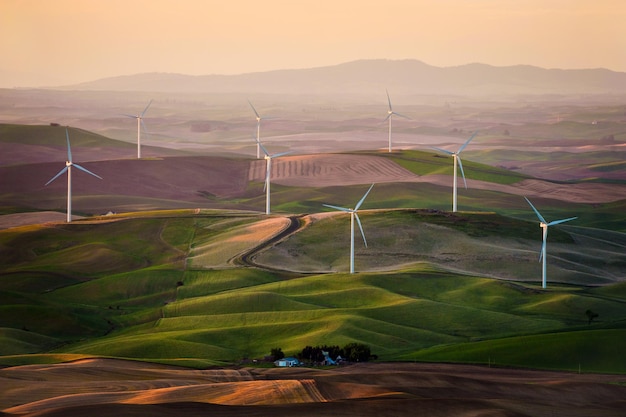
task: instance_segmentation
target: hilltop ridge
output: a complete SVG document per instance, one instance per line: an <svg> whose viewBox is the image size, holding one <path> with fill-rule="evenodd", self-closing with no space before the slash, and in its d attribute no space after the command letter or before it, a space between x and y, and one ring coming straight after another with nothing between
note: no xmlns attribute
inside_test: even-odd
<svg viewBox="0 0 626 417"><path fill-rule="evenodd" d="M373 59L354 61L336 65L304 69L290 69L232 75L221 75L217 74L196 76L171 73L147 73L106 78L64 87L62 89L101 91L129 91L187 93L223 93L317 95L359 95L378 94L386 88L404 95L475 95L479 96L506 95L591 94L626 94L626 74L605 69L547 69L528 65L498 66L476 63L450 67L436 67L417 60L395 60Z"/></svg>

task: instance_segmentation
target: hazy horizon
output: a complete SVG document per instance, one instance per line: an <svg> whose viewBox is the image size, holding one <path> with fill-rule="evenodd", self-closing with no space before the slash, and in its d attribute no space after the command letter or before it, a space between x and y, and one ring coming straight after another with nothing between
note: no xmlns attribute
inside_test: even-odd
<svg viewBox="0 0 626 417"><path fill-rule="evenodd" d="M31 0L5 0L0 3L0 53L4 58L0 68L0 87L30 87L74 84L109 77L150 72L177 73L190 75L239 74L284 69L298 69L334 65L361 59L414 59L439 67L479 63L496 66L523 65L567 69L602 68L622 72L626 71L626 29L622 23L626 17L626 3L619 0L580 1L562 0L529 0L524 2L487 0L463 1L390 0L382 4L364 4L356 0L287 2L283 0L217 2L209 1L134 0L130 2L119 0L61 0L50 2Z"/></svg>

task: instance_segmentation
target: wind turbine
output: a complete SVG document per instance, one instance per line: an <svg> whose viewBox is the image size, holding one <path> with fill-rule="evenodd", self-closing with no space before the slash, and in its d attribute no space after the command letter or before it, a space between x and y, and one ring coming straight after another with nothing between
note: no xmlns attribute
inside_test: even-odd
<svg viewBox="0 0 626 417"><path fill-rule="evenodd" d="M269 215L270 213L270 191L271 169L271 165L272 159L286 155L291 151L274 154L270 154L262 144L257 140L257 145L261 148L265 155L266 165L266 173L264 189L266 193L266 214Z"/></svg>
<svg viewBox="0 0 626 417"><path fill-rule="evenodd" d="M137 158L140 159L141 157L141 127L143 124L143 129L146 130L145 123L144 125L143 118L151 104L153 100L151 100L141 114L136 115L126 114L122 114L127 117L134 118L137 120Z"/></svg>
<svg viewBox="0 0 626 417"><path fill-rule="evenodd" d="M410 119L409 117L398 113L394 111L393 110L389 94L387 90L386 90L388 101L388 114L384 121L389 120L389 124L388 147L388 152L391 153L392 151L392 121L393 115L395 115L403 118Z"/></svg>
<svg viewBox="0 0 626 417"><path fill-rule="evenodd" d="M261 117L252 104L248 99L248 102L252 109L255 114L255 116L257 123L257 131L256 135L257 149L257 159L260 159L260 149L262 145L261 146L260 139L260 128L261 120L267 120L268 118Z"/></svg>
<svg viewBox="0 0 626 417"><path fill-rule="evenodd" d="M470 138L461 146L457 152L453 152L443 149L434 147L432 148L447 154L453 156L454 163L453 178L453 212L457 212L457 163L459 167L464 181L465 188L467 189L467 185L465 177L461 159L459 155L465 148L469 143L475 136L478 132L474 132Z"/></svg>
<svg viewBox="0 0 626 417"><path fill-rule="evenodd" d="M543 230L542 235L542 246L540 254L539 261L542 262L542 286L545 290L546 286L546 244L548 231L548 227L551 226L562 223L577 219L577 217L573 217L565 219L552 221L553 222L547 222L544 218L528 199L524 197L535 213L540 221L540 226Z"/></svg>
<svg viewBox="0 0 626 417"><path fill-rule="evenodd" d="M356 205L353 209L336 206L333 205L323 204L323 206L335 209L341 211L345 212L350 213L351 217L351 229L350 244L351 242L350 251L350 274L354 273L354 227L355 219L358 224L366 248L367 246L367 242L363 230L361 222L358 216L358 210L363 203L369 193L375 184L372 184L368 190L361 199Z"/></svg>
<svg viewBox="0 0 626 417"><path fill-rule="evenodd" d="M52 182L64 173L67 172L67 216L66 220L68 223L71 222L71 209L72 187L72 181L71 177L72 171L72 167L75 167L87 173L100 179L103 178L97 175L77 164L73 163L72 159L69 136L68 130L66 127L66 137L67 143L68 159L66 162L66 166L44 185L46 186Z"/></svg>

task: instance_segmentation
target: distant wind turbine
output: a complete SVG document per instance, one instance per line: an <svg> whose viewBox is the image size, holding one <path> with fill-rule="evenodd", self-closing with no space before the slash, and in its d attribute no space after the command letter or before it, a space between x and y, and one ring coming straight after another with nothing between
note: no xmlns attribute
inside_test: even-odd
<svg viewBox="0 0 626 417"><path fill-rule="evenodd" d="M461 159L459 155L465 148L469 143L475 136L477 133L476 131L459 149L457 152L453 152L439 148L434 147L432 148L447 154L453 156L454 163L453 178L453 212L457 212L457 163L459 167L461 172L465 187L467 190L467 185L465 177Z"/></svg>
<svg viewBox="0 0 626 417"><path fill-rule="evenodd" d="M266 193L266 214L269 215L270 213L270 196L271 174L271 165L272 159L280 157L291 153L291 151L274 154L270 154L262 144L257 140L257 144L265 154L266 166L266 173L264 189Z"/></svg>
<svg viewBox="0 0 626 417"><path fill-rule="evenodd" d="M535 213L540 221L540 226L543 230L542 235L542 246L540 254L539 261L542 262L542 286L545 290L547 281L546 274L546 246L548 230L548 227L551 226L562 223L577 219L577 217L573 217L565 219L552 221L553 222L547 222L544 218L528 199L524 197Z"/></svg>
<svg viewBox="0 0 626 417"><path fill-rule="evenodd" d="M403 118L410 119L409 117L396 112L393 110L389 94L387 90L386 90L388 101L388 114L386 118L385 118L383 122L387 120L389 121L388 147L388 152L392 152L392 119L394 115L398 116Z"/></svg>
<svg viewBox="0 0 626 417"><path fill-rule="evenodd" d="M99 176L77 164L73 163L72 158L69 136L68 130L66 127L66 134L67 146L68 158L66 162L66 166L44 185L46 186L52 182L64 173L67 172L67 215L66 220L68 223L71 222L71 212L72 208L71 204L72 194L72 167L75 167L87 173L100 179L103 178Z"/></svg>
<svg viewBox="0 0 626 417"><path fill-rule="evenodd" d="M141 114L134 115L128 114L124 114L124 116L137 119L137 158L140 159L141 157L141 127L143 126L144 131L147 131L145 125L143 121L144 116L151 104L153 100L151 100Z"/></svg>
<svg viewBox="0 0 626 417"><path fill-rule="evenodd" d="M255 116L257 123L256 141L257 143L257 159L260 159L260 150L261 146L260 137L260 130L261 120L267 120L268 118L261 117L252 104L248 99L248 102L250 106L255 114Z"/></svg>
<svg viewBox="0 0 626 417"><path fill-rule="evenodd" d="M368 190L361 199L356 205L353 209L336 206L333 205L323 204L323 206L331 208L337 210L345 212L350 213L351 217L350 254L350 274L354 273L354 228L355 218L358 225L366 248L367 246L367 242L363 230L361 222L358 216L358 210L363 203L367 196L370 192L374 185L373 183Z"/></svg>

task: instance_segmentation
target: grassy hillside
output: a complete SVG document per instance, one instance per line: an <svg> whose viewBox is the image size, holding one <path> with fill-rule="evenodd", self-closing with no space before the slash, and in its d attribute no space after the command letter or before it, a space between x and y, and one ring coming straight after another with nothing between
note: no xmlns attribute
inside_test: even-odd
<svg viewBox="0 0 626 417"><path fill-rule="evenodd" d="M626 347L626 330L623 323L621 328L615 329L583 330L550 334L514 337L496 340L461 344L427 349L405 356L404 360L435 361L491 364L493 366L508 366L523 367L530 363L534 363L533 367L541 369L561 369L573 371L592 372L626 373L626 365L623 360L615 360Z"/></svg>
<svg viewBox="0 0 626 417"><path fill-rule="evenodd" d="M353 275L345 274L348 253L346 216L334 215L315 222L273 248L257 254L255 260L272 267L266 270L242 266L228 261L284 228L283 218L239 212L182 211L117 215L105 221L85 221L64 225L26 227L0 231L0 256L8 261L0 269L0 363L9 364L54 360L41 353L114 356L202 366L262 357L278 345L288 354L295 354L305 345L367 343L382 360L434 360L484 362L492 351L495 362L519 366L570 369L579 365L571 360L545 360L556 342L563 358L602 355L602 360L585 363L584 370L625 372L612 364L621 360L621 350L609 350L605 343L579 343L585 334L600 335L595 339L616 342L625 335L626 305L623 280L616 272L611 280L607 271L623 269L624 255L615 247L583 228L551 230L549 252L550 272L561 284L550 283L548 290L539 289L538 233L533 224L492 214L450 214L417 210L364 212L361 217L371 247L357 251L357 269L369 271ZM588 266L587 275L612 283L598 289L579 284L581 273L569 268L570 264L582 265L593 260L611 260L617 265L607 269L607 263ZM294 274L281 271L310 265L326 265L337 272L324 274ZM500 280L485 276L516 275L518 267L533 271L532 280ZM515 355L506 347L520 339L533 346L526 356ZM523 259L508 267L502 259L512 259L521 250ZM597 312L598 317L589 325L586 310ZM478 265L492 273L472 273Z"/></svg>
<svg viewBox="0 0 626 417"><path fill-rule="evenodd" d="M429 152L417 151L403 151L397 154L392 154L390 158L406 169L419 175L425 175L440 174L453 175L453 158L434 150ZM516 172L467 160L462 162L466 178L502 184L511 184L531 177ZM459 177L461 176L459 168Z"/></svg>
<svg viewBox="0 0 626 417"><path fill-rule="evenodd" d="M0 142L8 143L32 145L65 147L66 141L66 126L36 125L28 125L0 124ZM110 139L104 136L85 130L73 127L67 127L72 146L81 147L112 148L119 148L136 149L136 145L126 142Z"/></svg>
<svg viewBox="0 0 626 417"><path fill-rule="evenodd" d="M527 282L538 282L542 274L538 260L541 243L541 232L536 222L522 221L492 213L453 213L439 211L407 209L403 210L364 210L360 216L369 246L365 248L357 230L355 263L357 271L392 270L417 262L425 262L455 271ZM574 283L580 285L594 285L610 283L623 278L626 258L623 254L626 248L622 233L616 233L609 240L601 231L571 226L561 226L550 229L548 241L548 274L553 282ZM338 213L314 221L314 224L286 241L258 255L256 260L259 264L269 266L279 265L283 268L304 272L338 272L348 270L349 254L350 222L349 215Z"/></svg>

